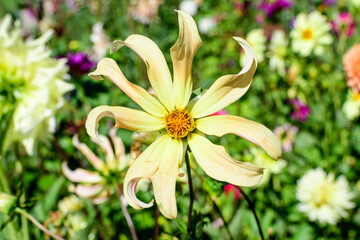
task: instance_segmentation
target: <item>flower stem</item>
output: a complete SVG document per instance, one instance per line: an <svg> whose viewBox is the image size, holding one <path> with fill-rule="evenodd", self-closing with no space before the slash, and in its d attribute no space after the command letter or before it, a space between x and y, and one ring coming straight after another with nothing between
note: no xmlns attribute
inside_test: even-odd
<svg viewBox="0 0 360 240"><path fill-rule="evenodd" d="M260 222L256 213L255 210L254 204L249 198L242 190L241 188L237 188L240 190L242 197L243 195L248 204L250 209L252 212L255 218L258 228L260 235L262 240L264 240L264 236L261 228Z"/></svg>
<svg viewBox="0 0 360 240"><path fill-rule="evenodd" d="M20 214L25 217L33 223L41 230L46 234L47 234L54 238L58 240L64 240L64 239L57 235L51 232L40 223L32 216L22 209L18 208L17 208L14 210Z"/></svg>
<svg viewBox="0 0 360 240"><path fill-rule="evenodd" d="M159 208L156 204L155 222L155 227L154 236L154 240L158 240L159 230L159 224L158 220L160 213Z"/></svg>
<svg viewBox="0 0 360 240"><path fill-rule="evenodd" d="M134 225L130 216L127 210L127 203L125 198L122 193L121 188L118 184L116 187L115 187L120 201L122 210L124 214L125 218L131 233L133 240L137 240L138 239L137 236L134 226Z"/></svg>
<svg viewBox="0 0 360 240"><path fill-rule="evenodd" d="M217 212L222 220L224 224L226 230L228 234L230 239L232 240L234 239L230 231L228 224L225 220L221 212L221 211L215 201L216 200L212 200L213 204L214 207Z"/></svg>
<svg viewBox="0 0 360 240"><path fill-rule="evenodd" d="M185 153L185 158L187 171L188 179L189 188L190 200L188 214L187 232L190 237L191 229L191 221L193 205L194 198L193 193L193 187L191 175L191 170L188 153L186 155Z"/></svg>

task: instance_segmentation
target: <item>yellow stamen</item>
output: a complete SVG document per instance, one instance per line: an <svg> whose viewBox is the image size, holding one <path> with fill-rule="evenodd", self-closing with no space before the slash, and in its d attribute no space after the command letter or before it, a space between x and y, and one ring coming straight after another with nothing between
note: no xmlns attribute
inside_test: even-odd
<svg viewBox="0 0 360 240"><path fill-rule="evenodd" d="M306 40L312 39L313 35L312 31L309 29L307 29L302 32L302 38L304 39L308 39Z"/></svg>
<svg viewBox="0 0 360 240"><path fill-rule="evenodd" d="M175 109L165 117L165 124L166 124L165 128L167 131L168 135L176 139L185 137L189 134L188 133L194 130L195 126L193 118L190 115L186 109Z"/></svg>

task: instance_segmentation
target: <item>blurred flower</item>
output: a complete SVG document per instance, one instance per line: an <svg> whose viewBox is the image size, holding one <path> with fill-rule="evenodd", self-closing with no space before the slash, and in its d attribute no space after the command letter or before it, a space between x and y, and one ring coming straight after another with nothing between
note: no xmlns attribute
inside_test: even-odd
<svg viewBox="0 0 360 240"><path fill-rule="evenodd" d="M16 22L11 31L8 31L12 24L10 15L7 15L2 21L0 27L0 93L0 119L5 119L5 115L12 114L11 120L6 129L5 145L2 150L7 149L12 142L19 142L23 144L28 154L32 154L35 140L40 138L46 139L48 133L55 131L55 123L54 114L64 103L63 94L72 89L74 86L68 83L63 80L67 71L64 59L54 59L50 57L51 51L44 46L53 34L50 30L37 39L28 39L25 43L21 36L20 22Z"/></svg>
<svg viewBox="0 0 360 240"><path fill-rule="evenodd" d="M228 115L229 113L224 109L222 109L212 114L210 114L210 116L223 115Z"/></svg>
<svg viewBox="0 0 360 240"><path fill-rule="evenodd" d="M348 0L348 3L355 8L360 8L360 1L358 0Z"/></svg>
<svg viewBox="0 0 360 240"><path fill-rule="evenodd" d="M329 32L331 25L327 21L326 17L322 15L319 12L315 11L308 15L304 13L300 13L296 18L294 24L294 28L290 31L290 36L292 39L292 47L293 51L300 53L300 55L305 57L310 55L313 50L316 55L322 55L325 51L325 46L332 44L332 38Z"/></svg>
<svg viewBox="0 0 360 240"><path fill-rule="evenodd" d="M261 63L264 59L264 54L266 47L266 37L265 37L263 29L255 29L251 31L246 35L246 39L250 44L253 48L255 52L255 56L258 63ZM243 53L241 56L241 61L243 65L245 58L244 54Z"/></svg>
<svg viewBox="0 0 360 240"><path fill-rule="evenodd" d="M350 90L348 94L347 99L344 104L342 109L346 116L348 120L352 121L360 116L360 93L356 93Z"/></svg>
<svg viewBox="0 0 360 240"><path fill-rule="evenodd" d="M275 128L273 131L275 135L281 142L283 151L287 152L291 152L292 150L295 137L298 131L298 128L295 126L290 125L292 124L287 123L283 124L283 125L275 127Z"/></svg>
<svg viewBox="0 0 360 240"><path fill-rule="evenodd" d="M9 215L14 206L16 202L16 197L12 195L1 192L0 193L0 213L2 213L6 215Z"/></svg>
<svg viewBox="0 0 360 240"><path fill-rule="evenodd" d="M336 4L336 0L323 0L323 4L327 6L330 6Z"/></svg>
<svg viewBox="0 0 360 240"><path fill-rule="evenodd" d="M68 221L72 230L72 231L77 232L87 227L87 220L84 214L80 212L77 213L68 215L67 217L67 221Z"/></svg>
<svg viewBox="0 0 360 240"><path fill-rule="evenodd" d="M310 113L310 109L309 106L304 103L302 103L298 98L294 98L296 99L291 100L290 104L291 104L293 111L291 115L291 118L302 122L306 121Z"/></svg>
<svg viewBox="0 0 360 240"><path fill-rule="evenodd" d="M159 135L159 132L155 131L151 131L143 132L145 131L140 132L134 131L136 132L133 132L132 136L131 136L134 141L138 141L144 144L149 145L156 140L156 139Z"/></svg>
<svg viewBox="0 0 360 240"><path fill-rule="evenodd" d="M70 73L74 74L76 76L80 76L89 72L92 68L96 66L96 63L90 60L88 56L84 53L80 52L76 53L72 53L70 51L67 55L67 65L68 65L70 69Z"/></svg>
<svg viewBox="0 0 360 240"><path fill-rule="evenodd" d="M207 16L209 17L204 17L200 19L199 19L198 23L199 31L204 34L208 34L211 30L215 28L217 24L214 18L215 17L211 17Z"/></svg>
<svg viewBox="0 0 360 240"><path fill-rule="evenodd" d="M267 57L271 58L270 59L269 63L272 70L277 70L277 71L280 76L284 76L285 74L285 57L288 44L288 41L283 30L275 30L272 35L268 53L267 52Z"/></svg>
<svg viewBox="0 0 360 240"><path fill-rule="evenodd" d="M286 8L291 8L292 6L292 2L289 0L264 0L260 5L260 9L264 10L265 14L266 12L267 17L271 17L276 11L279 11Z"/></svg>
<svg viewBox="0 0 360 240"><path fill-rule="evenodd" d="M310 169L297 183L296 196L300 203L298 209L308 215L310 221L319 221L319 223L323 225L327 223L335 225L340 218L348 216L346 210L354 208L355 204L351 201L354 197L354 194L350 192L348 182L344 176L339 176L336 181L333 173L326 174L322 168Z"/></svg>
<svg viewBox="0 0 360 240"><path fill-rule="evenodd" d="M239 189L235 186L231 184L226 184L224 187L224 193L228 195L229 194L232 192L234 193L234 200L236 200L240 199L241 195L241 193Z"/></svg>
<svg viewBox="0 0 360 240"><path fill-rule="evenodd" d="M192 16L195 16L198 10L198 6L197 3L193 0L183 0L180 4L179 6L179 10L181 10L185 12L186 12Z"/></svg>
<svg viewBox="0 0 360 240"><path fill-rule="evenodd" d="M38 22L34 12L33 9L29 8L25 8L20 11L20 17L22 24L22 31L23 35L27 36L29 34L33 31L38 27Z"/></svg>
<svg viewBox="0 0 360 240"><path fill-rule="evenodd" d="M130 9L132 18L143 24L148 24L154 21L158 16L158 10L159 6L163 3L163 0L130 0Z"/></svg>
<svg viewBox="0 0 360 240"><path fill-rule="evenodd" d="M82 200L78 198L78 197L74 195L70 195L59 201L58 206L58 207L60 211L64 216L72 212L80 211L84 206Z"/></svg>
<svg viewBox="0 0 360 240"><path fill-rule="evenodd" d="M343 58L344 65L347 77L347 83L350 88L356 93L360 93L360 44L355 44L354 46L347 51Z"/></svg>
<svg viewBox="0 0 360 240"><path fill-rule="evenodd" d="M102 22L98 22L92 26L92 34L90 35L90 39L93 44L93 53L91 57L96 61L100 60L101 58L105 56L110 43L109 37L104 33L103 28L103 24Z"/></svg>
<svg viewBox="0 0 360 240"><path fill-rule="evenodd" d="M105 157L106 161L104 162L93 153L84 143L80 143L76 134L73 138L73 144L78 150L84 154L96 171L90 171L79 168L73 171L68 167L66 162L63 162L62 167L64 175L71 181L81 183L76 186L75 192L78 196L91 199L94 204L99 204L107 200L109 189L108 184L108 178L117 173L127 168L130 163L130 159L125 154L125 149L122 140L116 134L116 128L112 128L110 131L110 137L112 141L112 145L108 138L100 134L97 139L92 139L92 141L100 146L105 153Z"/></svg>
<svg viewBox="0 0 360 240"><path fill-rule="evenodd" d="M341 32L345 31L348 37L350 37L354 34L355 26L355 22L350 13L348 12L341 12L343 13L339 13L331 23L332 28L335 33L339 35L341 34Z"/></svg>
<svg viewBox="0 0 360 240"><path fill-rule="evenodd" d="M251 47L244 39L233 37L244 49L247 55L245 66L240 73L221 76L202 96L189 101L193 90L191 72L192 63L195 53L202 43L194 20L190 15L182 11L178 11L180 31L178 39L170 51L173 64L174 74L173 82L164 56L155 43L148 38L138 34L130 35L125 41L115 40L111 48L111 52L117 51L120 47L126 46L133 50L146 64L148 76L156 97L144 89L129 82L113 59L104 58L99 62L96 70L88 75L97 81L106 77L118 86L145 111L116 106L98 106L89 113L86 123L87 133L96 139L98 123L103 116L111 116L116 119L116 126L134 131L159 131L161 135L133 162L126 174L124 185L124 194L129 205L137 209L152 207L153 201L147 203L141 202L136 196L136 188L140 178L149 178L152 182L156 201L162 214L168 218L176 218L177 210L175 192L176 180L188 146L199 165L209 176L217 180L241 186L254 186L261 180L263 169L250 164L234 160L225 150L223 146L215 145L204 136L205 134L219 136L230 133L246 138L264 149L272 158L278 158L281 153L281 145L271 131L261 124L236 116L227 115L209 116L236 101L245 94L249 87L256 69L257 64Z"/></svg>

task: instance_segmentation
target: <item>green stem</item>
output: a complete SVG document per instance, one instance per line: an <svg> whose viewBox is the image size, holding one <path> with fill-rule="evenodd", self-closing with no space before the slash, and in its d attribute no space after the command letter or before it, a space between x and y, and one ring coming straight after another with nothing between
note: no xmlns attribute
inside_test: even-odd
<svg viewBox="0 0 360 240"><path fill-rule="evenodd" d="M187 171L189 188L190 200L188 214L187 231L188 235L191 236L191 222L193 206L194 198L193 187L191 175L191 170L188 153L186 155L185 153L185 158Z"/></svg>

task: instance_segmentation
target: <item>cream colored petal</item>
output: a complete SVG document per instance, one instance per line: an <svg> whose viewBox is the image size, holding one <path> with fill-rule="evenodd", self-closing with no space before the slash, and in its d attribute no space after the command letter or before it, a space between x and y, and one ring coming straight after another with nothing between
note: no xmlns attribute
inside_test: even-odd
<svg viewBox="0 0 360 240"><path fill-rule="evenodd" d="M75 191L76 194L81 197L88 198L93 197L99 194L102 190L103 192L104 186L100 184L86 185L80 184L76 186Z"/></svg>
<svg viewBox="0 0 360 240"><path fill-rule="evenodd" d="M180 166L184 157L183 144L181 140L172 140L171 144L168 145L166 151L168 152L163 154L164 156L157 171L151 178L153 185L155 197L156 202L162 214L169 219L173 219L177 217L177 208L175 195L176 179L180 172L179 171Z"/></svg>
<svg viewBox="0 0 360 240"><path fill-rule="evenodd" d="M146 37L141 35L133 34L128 37L125 41L115 40L112 44L110 52L112 53L120 48L125 45L131 49L143 60L146 65L148 75L151 85L159 99L167 109L168 111L172 111L174 107L174 103L172 93L172 84L171 75L167 64L163 54L157 45L150 39Z"/></svg>
<svg viewBox="0 0 360 240"><path fill-rule="evenodd" d="M68 169L67 162L63 162L62 165L62 169L64 174L70 181L75 182L94 183L98 183L102 181L103 180L101 176L100 176L96 173L92 172L79 168L74 170L74 171L69 168Z"/></svg>
<svg viewBox="0 0 360 240"><path fill-rule="evenodd" d="M117 64L113 59L107 58L102 58L99 62L95 71L89 74L89 78L90 77L96 80L103 80L102 75L103 76L109 79L120 88L134 101L139 105L147 112L155 116L160 117L164 117L167 112L163 105L154 97L144 89L139 86L132 83L128 81L121 71Z"/></svg>
<svg viewBox="0 0 360 240"><path fill-rule="evenodd" d="M225 150L223 146L213 144L205 137L198 134L191 133L188 137L188 142L191 150L196 160L200 166L205 172L209 176L219 181L223 181L239 186L243 186L248 187L253 186L257 184L261 181L263 173L263 168L259 168L249 163L246 163L234 160Z"/></svg>
<svg viewBox="0 0 360 240"><path fill-rule="evenodd" d="M72 140L73 145L81 152L82 152L92 165L96 170L101 171L103 170L105 166L103 161L96 156L88 147L86 144L82 143L80 143L78 138L78 134L75 134Z"/></svg>
<svg viewBox="0 0 360 240"><path fill-rule="evenodd" d="M256 70L257 64L254 53L254 51L250 45L244 40L238 37L233 37L242 47L245 51L246 57L246 61L243 69L237 74L232 74L223 76L216 80L214 84L210 88L195 104L190 113L193 118L199 118L207 116L220 110L239 99L240 97L244 95L250 86L253 77Z"/></svg>
<svg viewBox="0 0 360 240"><path fill-rule="evenodd" d="M114 127L110 129L109 134L110 138L112 139L113 145L115 149L115 156L117 164L118 166L120 163L120 161L123 161L125 157L125 148L122 139L116 135L117 131L117 128Z"/></svg>
<svg viewBox="0 0 360 240"><path fill-rule="evenodd" d="M114 169L116 168L116 164L114 152L113 148L110 142L109 138L106 137L102 135L100 135L99 134L98 139L94 138L91 138L92 141L96 143L101 147L105 154L106 164L109 169Z"/></svg>
<svg viewBox="0 0 360 240"><path fill-rule="evenodd" d="M192 92L192 78L191 74L192 62L195 54L198 49L202 44L201 38L200 38L196 24L192 17L187 13L182 11L178 11L179 31L179 36L174 46L170 50L173 64L174 78L174 85L173 92L175 99L175 104L176 108L184 108L187 104L189 100L190 96Z"/></svg>
<svg viewBox="0 0 360 240"><path fill-rule="evenodd" d="M150 178L153 182L156 201L158 202L160 210L165 217L172 218L176 217L177 212L175 194L175 181L181 159L179 155L182 155L182 142L174 140L167 135L162 135L139 156L130 167L125 177L124 186L124 195L129 204L134 208L139 209L153 206L153 201L147 204L142 202L136 198L136 187L141 178Z"/></svg>
<svg viewBox="0 0 360 240"><path fill-rule="evenodd" d="M270 157L277 159L281 154L281 147L280 143L273 133L267 128L263 125L253 121L243 118L237 116L227 115L219 115L215 116L211 116L196 120L196 125L197 129L208 135L215 135L219 137L229 133L235 134L246 139L251 142L259 146L265 150Z"/></svg>
<svg viewBox="0 0 360 240"><path fill-rule="evenodd" d="M97 134L98 124L100 120L104 117L113 117L116 121L116 127L123 128L134 131L155 131L164 128L165 124L164 121L145 112L133 109L123 107L99 106L90 111L87 118L85 127L86 125L87 133L93 138L97 139Z"/></svg>

